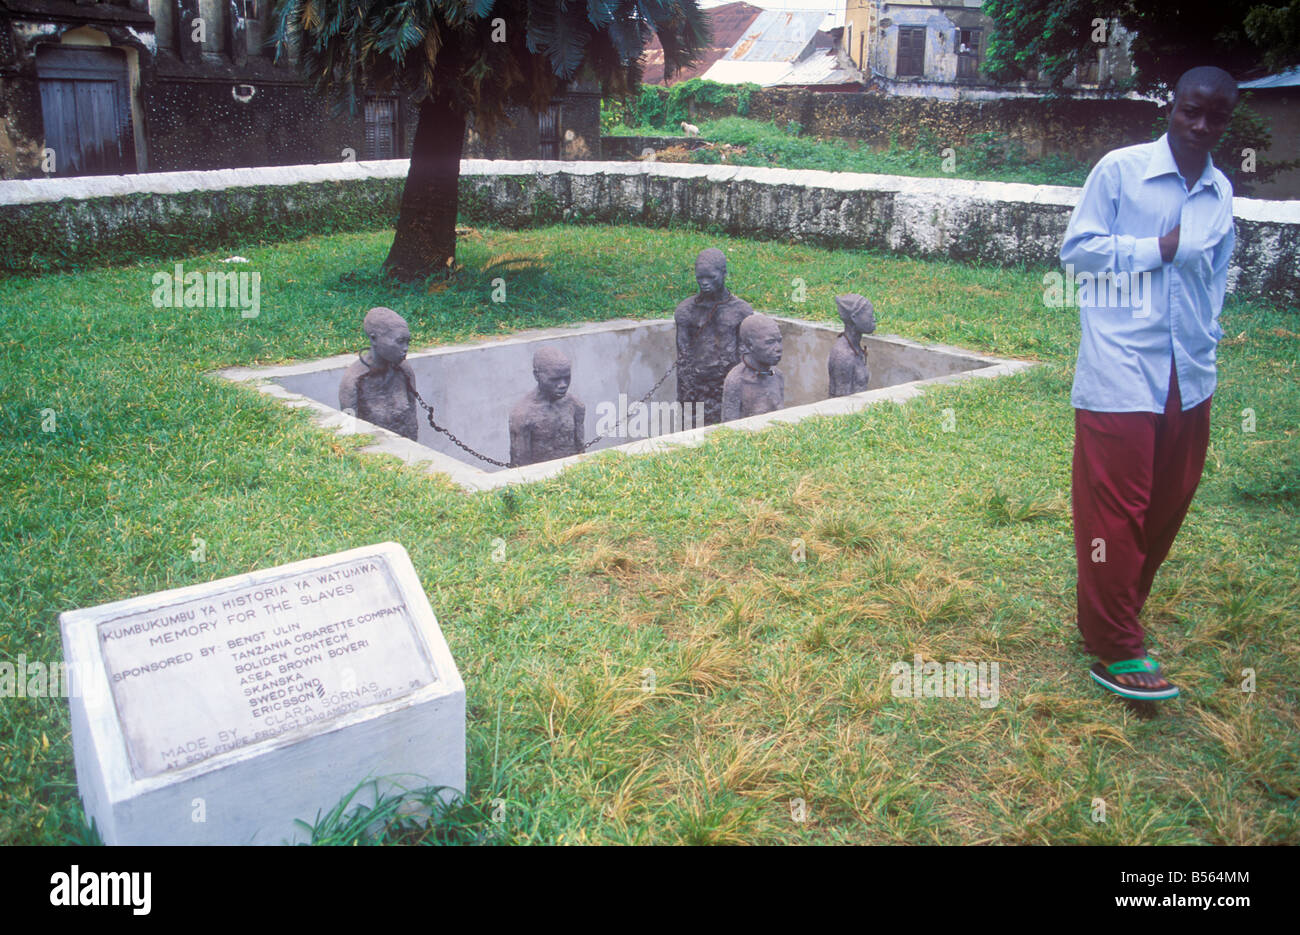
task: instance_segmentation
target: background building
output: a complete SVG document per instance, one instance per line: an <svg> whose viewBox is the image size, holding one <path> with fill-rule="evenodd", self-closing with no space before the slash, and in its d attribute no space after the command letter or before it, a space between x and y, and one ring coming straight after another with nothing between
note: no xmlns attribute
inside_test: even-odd
<svg viewBox="0 0 1300 935"><path fill-rule="evenodd" d="M925 0L845 0L845 48L855 65L889 93L942 98L979 98L1038 93L1041 89L1036 81L1023 82L1019 87L996 86L981 71L994 21L982 12L982 0L951 0L942 3ZM1115 22L1107 30L1107 43L1098 45L1095 61L1079 68L1066 86L1084 92L1109 88L1131 76L1127 33Z"/></svg>
<svg viewBox="0 0 1300 935"><path fill-rule="evenodd" d="M1282 72L1238 84L1242 92L1249 92L1249 106L1268 122L1271 135L1271 144L1259 157L1278 162L1295 160L1300 154L1300 65ZM1278 173L1267 182L1258 185L1255 194L1260 197L1293 199L1300 196L1300 166Z"/></svg>
<svg viewBox="0 0 1300 935"><path fill-rule="evenodd" d="M693 66L679 70L665 76L663 47L657 36L652 38L641 59L643 71L642 82L648 85L670 85L696 77L700 77L738 41L758 16L765 11L761 8L739 0L705 10L709 22L712 40L710 46L701 51L700 57Z"/></svg>
<svg viewBox="0 0 1300 935"><path fill-rule="evenodd" d="M267 46L269 2L261 0L0 0L0 178L208 169L403 157L414 136L416 108L399 96L369 95L354 112L343 112L308 88L292 61L275 62ZM495 142L469 132L467 153L529 158L545 155L586 158L599 156L599 98L589 88L556 101L543 115L515 109L513 127L506 127Z"/></svg>
<svg viewBox="0 0 1300 935"><path fill-rule="evenodd" d="M818 28L826 17L824 11L784 11L764 10L744 29L733 44L702 73L702 79L731 84L752 83L764 87L806 87L824 90L860 90L865 82L862 74L842 51L842 29L823 31Z"/></svg>

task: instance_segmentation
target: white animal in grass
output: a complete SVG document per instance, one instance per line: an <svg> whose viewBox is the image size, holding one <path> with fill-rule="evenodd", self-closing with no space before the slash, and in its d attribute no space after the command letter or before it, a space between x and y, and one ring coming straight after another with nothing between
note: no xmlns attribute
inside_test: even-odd
<svg viewBox="0 0 1300 935"><path fill-rule="evenodd" d="M685 134L689 137L697 137L700 131L698 127L687 122L683 121L680 125Z"/></svg>

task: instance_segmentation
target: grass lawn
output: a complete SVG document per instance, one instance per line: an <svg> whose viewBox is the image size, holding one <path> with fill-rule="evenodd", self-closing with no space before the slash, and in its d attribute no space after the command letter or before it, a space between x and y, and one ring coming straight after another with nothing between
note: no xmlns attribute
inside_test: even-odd
<svg viewBox="0 0 1300 935"><path fill-rule="evenodd" d="M1210 453L1201 489L1144 613L1154 649L1185 693L1145 718L1090 682L1074 624L1074 562L1068 501L1076 315L1043 306L1041 270L1013 271L644 228L560 227L529 231L479 230L461 239L462 272L442 291L387 286L376 275L392 233L347 234L238 250L262 276L261 316L244 321L234 309L154 309L151 276L171 263L0 281L0 492L0 659L59 660L57 613L390 539L408 548L468 687L469 800L435 833L392 822L388 839L532 842L1294 843L1300 840L1300 582L1298 312L1235 299L1225 308ZM931 389L920 399L753 433L719 432L703 447L648 457L606 456L538 484L475 496L359 447L260 395L204 376L216 368L306 359L360 349L363 311L384 303L407 316L415 347L526 327L619 317L662 317L693 290L692 258L709 244L727 250L732 288L759 308L830 321L835 293L857 290L874 299L881 331L1044 362L1024 375ZM73 768L66 699L0 699L0 843L53 843L85 839ZM923 658L999 663L999 700L893 697L889 666ZM187 270L219 268L222 254L185 258ZM489 301L495 275L507 278L508 303ZM807 303L789 300L793 277L807 281ZM346 842L357 828L336 826L321 837ZM195 536L206 541L207 562L191 561ZM1240 691L1245 668L1255 670L1256 691ZM491 560L495 538L507 541L505 562ZM806 562L792 561L793 540L805 540Z"/></svg>
<svg viewBox="0 0 1300 935"><path fill-rule="evenodd" d="M846 139L806 137L796 124L784 127L743 117L729 117L699 123L700 137L714 145L689 151L676 148L657 154L656 160L883 174L925 177L956 178L1073 186L1083 186L1092 164L1055 153L1035 160L1028 157L1018 143L997 130L976 135L972 141L955 147L932 137L907 149L897 144L876 150ZM686 136L676 124L662 128L615 126L606 136Z"/></svg>

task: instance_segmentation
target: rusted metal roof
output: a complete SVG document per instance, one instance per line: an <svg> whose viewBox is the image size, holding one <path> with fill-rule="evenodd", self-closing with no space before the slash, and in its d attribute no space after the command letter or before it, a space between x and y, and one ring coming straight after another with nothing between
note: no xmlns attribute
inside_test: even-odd
<svg viewBox="0 0 1300 935"><path fill-rule="evenodd" d="M744 2L735 2L703 11L709 20L712 31L712 43L708 49L704 50L697 64L673 74L668 81L664 81L664 53L657 36L653 38L642 58L644 84L673 84L701 75L729 50L760 14L764 12L761 8Z"/></svg>
<svg viewBox="0 0 1300 935"><path fill-rule="evenodd" d="M809 50L826 15L826 11L779 11L765 10L755 19L723 57L727 61L762 62L793 62L799 60Z"/></svg>
<svg viewBox="0 0 1300 935"><path fill-rule="evenodd" d="M1239 89L1260 89L1284 87L1295 87L1300 86L1300 65L1277 74L1267 76L1256 80L1238 83Z"/></svg>
<svg viewBox="0 0 1300 935"><path fill-rule="evenodd" d="M819 49L794 65L791 69L776 82L776 86L791 86L816 88L828 86L843 87L863 86L866 82L863 74L846 60L839 58L833 48Z"/></svg>
<svg viewBox="0 0 1300 935"><path fill-rule="evenodd" d="M766 62L734 61L724 58L715 63L704 76L708 80L729 84L752 83L765 87L826 87L843 88L864 86L866 80L862 73L845 60L837 56L833 48L815 50L796 62Z"/></svg>

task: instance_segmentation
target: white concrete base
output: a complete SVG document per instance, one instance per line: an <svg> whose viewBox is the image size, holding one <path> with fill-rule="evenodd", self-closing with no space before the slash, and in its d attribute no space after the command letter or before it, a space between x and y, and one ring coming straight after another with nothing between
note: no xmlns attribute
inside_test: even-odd
<svg viewBox="0 0 1300 935"><path fill-rule="evenodd" d="M641 454L700 444L718 429L759 430L775 422L794 422L811 416L848 414L883 401L901 402L920 394L926 386L1015 373L1035 365L1031 362L1000 358L946 345L925 345L893 335L873 334L863 338L872 375L868 390L848 397L828 398L827 355L841 328L770 313L779 322L785 343L780 368L786 379L786 408L748 419L637 438L609 437L582 454L511 469L494 469L465 455L428 427L422 413L416 442L337 410L337 386L344 369L356 359L355 353L299 363L259 368L228 368L216 376L250 385L290 406L309 410L317 424L345 434L369 434L375 442L364 450L388 454L447 477L468 491L486 490L553 477L569 466L597 457L614 447L623 454ZM586 438L600 436L598 414L602 405L613 406L621 392L635 401L674 365L676 351L672 318L645 320L616 320L530 330L465 343L411 351L407 358L416 374L416 384L444 425L473 448L501 461L509 457L506 416L509 406L532 387L531 356L539 345L552 345L564 351L573 362L572 394L587 404ZM653 399L676 400L676 376L670 376Z"/></svg>
<svg viewBox="0 0 1300 935"><path fill-rule="evenodd" d="M347 810L398 790L436 786L446 802L465 790L465 688L407 553L397 543L386 543L59 615L65 654L74 682L70 703L76 775L86 811L106 844L271 844L308 841L310 834L296 819L314 824L363 783ZM276 677L282 666L310 677L273 712ZM319 583L333 568L346 583ZM285 598L266 597L284 586Z"/></svg>

